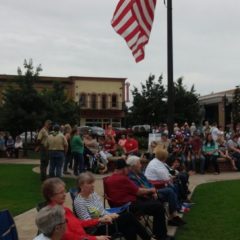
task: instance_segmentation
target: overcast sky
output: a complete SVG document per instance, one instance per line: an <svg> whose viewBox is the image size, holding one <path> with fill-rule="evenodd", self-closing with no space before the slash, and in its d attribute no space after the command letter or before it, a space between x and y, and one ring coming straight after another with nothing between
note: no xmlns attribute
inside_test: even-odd
<svg viewBox="0 0 240 240"><path fill-rule="evenodd" d="M131 88L140 86L140 82L145 82L151 72L157 76L163 73L165 85L167 81L167 47L166 43L167 33L166 18L167 10L162 0L158 0L155 14L155 18L149 42L145 49L145 59L137 65L124 40L114 31L110 24L112 16L118 1L112 0L0 0L0 74L17 74L17 66L22 67L24 59L32 58L35 66L41 63L43 68L42 76L57 76L61 77L74 76L117 77L126 77L131 84ZM174 79L183 76L185 85L189 88L194 84L197 92L202 95L227 89L231 89L240 84L239 78L240 74L240 0L173 0Z"/></svg>

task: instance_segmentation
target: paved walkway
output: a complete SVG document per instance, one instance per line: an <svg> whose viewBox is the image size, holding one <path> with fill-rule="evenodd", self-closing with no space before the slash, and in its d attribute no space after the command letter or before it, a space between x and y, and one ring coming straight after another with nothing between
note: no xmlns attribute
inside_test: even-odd
<svg viewBox="0 0 240 240"><path fill-rule="evenodd" d="M35 224L36 209L32 209L19 215L14 218L16 223L20 239L21 240L32 240L35 235L36 235L37 231ZM204 183L211 182L227 180L240 179L240 172L224 172L219 175L215 175L211 174L200 175L196 174L197 175L190 176L190 190L193 192L196 186ZM0 159L0 163L10 163L14 164L18 163L25 164L39 164L39 160L19 159ZM95 191L101 196L103 195L102 176L100 175L96 175L96 180ZM66 204L65 205L71 208L72 203L69 194L67 194ZM174 235L177 228L171 227L168 231L170 235ZM32 170L38 172L39 172L39 167L37 166ZM74 176L69 176L72 177Z"/></svg>

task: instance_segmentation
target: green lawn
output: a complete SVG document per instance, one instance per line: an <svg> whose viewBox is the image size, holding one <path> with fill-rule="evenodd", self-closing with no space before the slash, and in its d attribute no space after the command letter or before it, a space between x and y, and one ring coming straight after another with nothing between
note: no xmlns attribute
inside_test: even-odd
<svg viewBox="0 0 240 240"><path fill-rule="evenodd" d="M32 170L36 165L29 165L1 164L0 167L0 209L9 209L13 216L17 215L36 206L36 204L42 201L41 192L41 184L39 174L34 173ZM75 186L75 179L63 179L67 184L67 188L70 186Z"/></svg>
<svg viewBox="0 0 240 240"><path fill-rule="evenodd" d="M178 229L176 237L176 240L226 240L224 239L238 240L240 239L239 234L239 230L240 216L239 212L240 206L240 193L239 189L240 185L240 180L235 180L233 181L228 181L212 183L205 184L198 186L194 192L192 199L196 204L189 213L185 214L184 218L187 222L186 225Z"/></svg>

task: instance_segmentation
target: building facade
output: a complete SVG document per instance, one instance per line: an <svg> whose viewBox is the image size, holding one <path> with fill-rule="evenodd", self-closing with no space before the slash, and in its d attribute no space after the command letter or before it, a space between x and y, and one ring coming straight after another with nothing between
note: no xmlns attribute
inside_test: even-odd
<svg viewBox="0 0 240 240"><path fill-rule="evenodd" d="M204 120L208 120L211 123L215 122L219 124L218 125L224 127L222 128L231 127L232 125L232 121L233 123L232 116L232 105L235 88L230 90L223 91L221 92L213 93L199 97L199 103L202 108L202 112L203 118Z"/></svg>
<svg viewBox="0 0 240 240"><path fill-rule="evenodd" d="M116 127L121 127L123 120L125 116L124 110L125 104L125 98L126 90L124 90L129 88L129 84L125 84L126 78L115 78L93 77L72 76L68 77L44 77L40 76L38 81L35 84L35 88L39 91L46 89L52 88L53 83L56 81L60 82L64 85L67 96L72 99L79 104L80 109L80 125L94 126L105 127L105 125L110 124ZM5 88L9 85L16 85L16 75L0 75L0 104L3 100L3 94Z"/></svg>
<svg viewBox="0 0 240 240"><path fill-rule="evenodd" d="M108 124L111 124L116 127L120 127L122 125L122 121L125 116L124 110L125 102L125 78L108 78L86 77L71 77L71 79L74 83L74 100L79 103L81 110L81 125L94 126L104 127Z"/></svg>

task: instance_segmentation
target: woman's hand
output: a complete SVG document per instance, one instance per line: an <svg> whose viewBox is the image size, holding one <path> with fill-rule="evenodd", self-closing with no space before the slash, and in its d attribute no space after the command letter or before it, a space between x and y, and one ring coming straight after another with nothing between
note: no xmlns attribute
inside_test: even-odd
<svg viewBox="0 0 240 240"><path fill-rule="evenodd" d="M155 200L159 199L158 198L158 197L157 193L155 193L152 195Z"/></svg>
<svg viewBox="0 0 240 240"><path fill-rule="evenodd" d="M99 240L110 240L111 238L112 237L105 235L101 235L103 236L96 236L96 239Z"/></svg>
<svg viewBox="0 0 240 240"><path fill-rule="evenodd" d="M115 213L111 213L113 214L110 214L110 216L112 219L113 220L119 217L119 215Z"/></svg>
<svg viewBox="0 0 240 240"><path fill-rule="evenodd" d="M110 215L104 215L103 217L99 218L100 223L112 223L112 219Z"/></svg>

